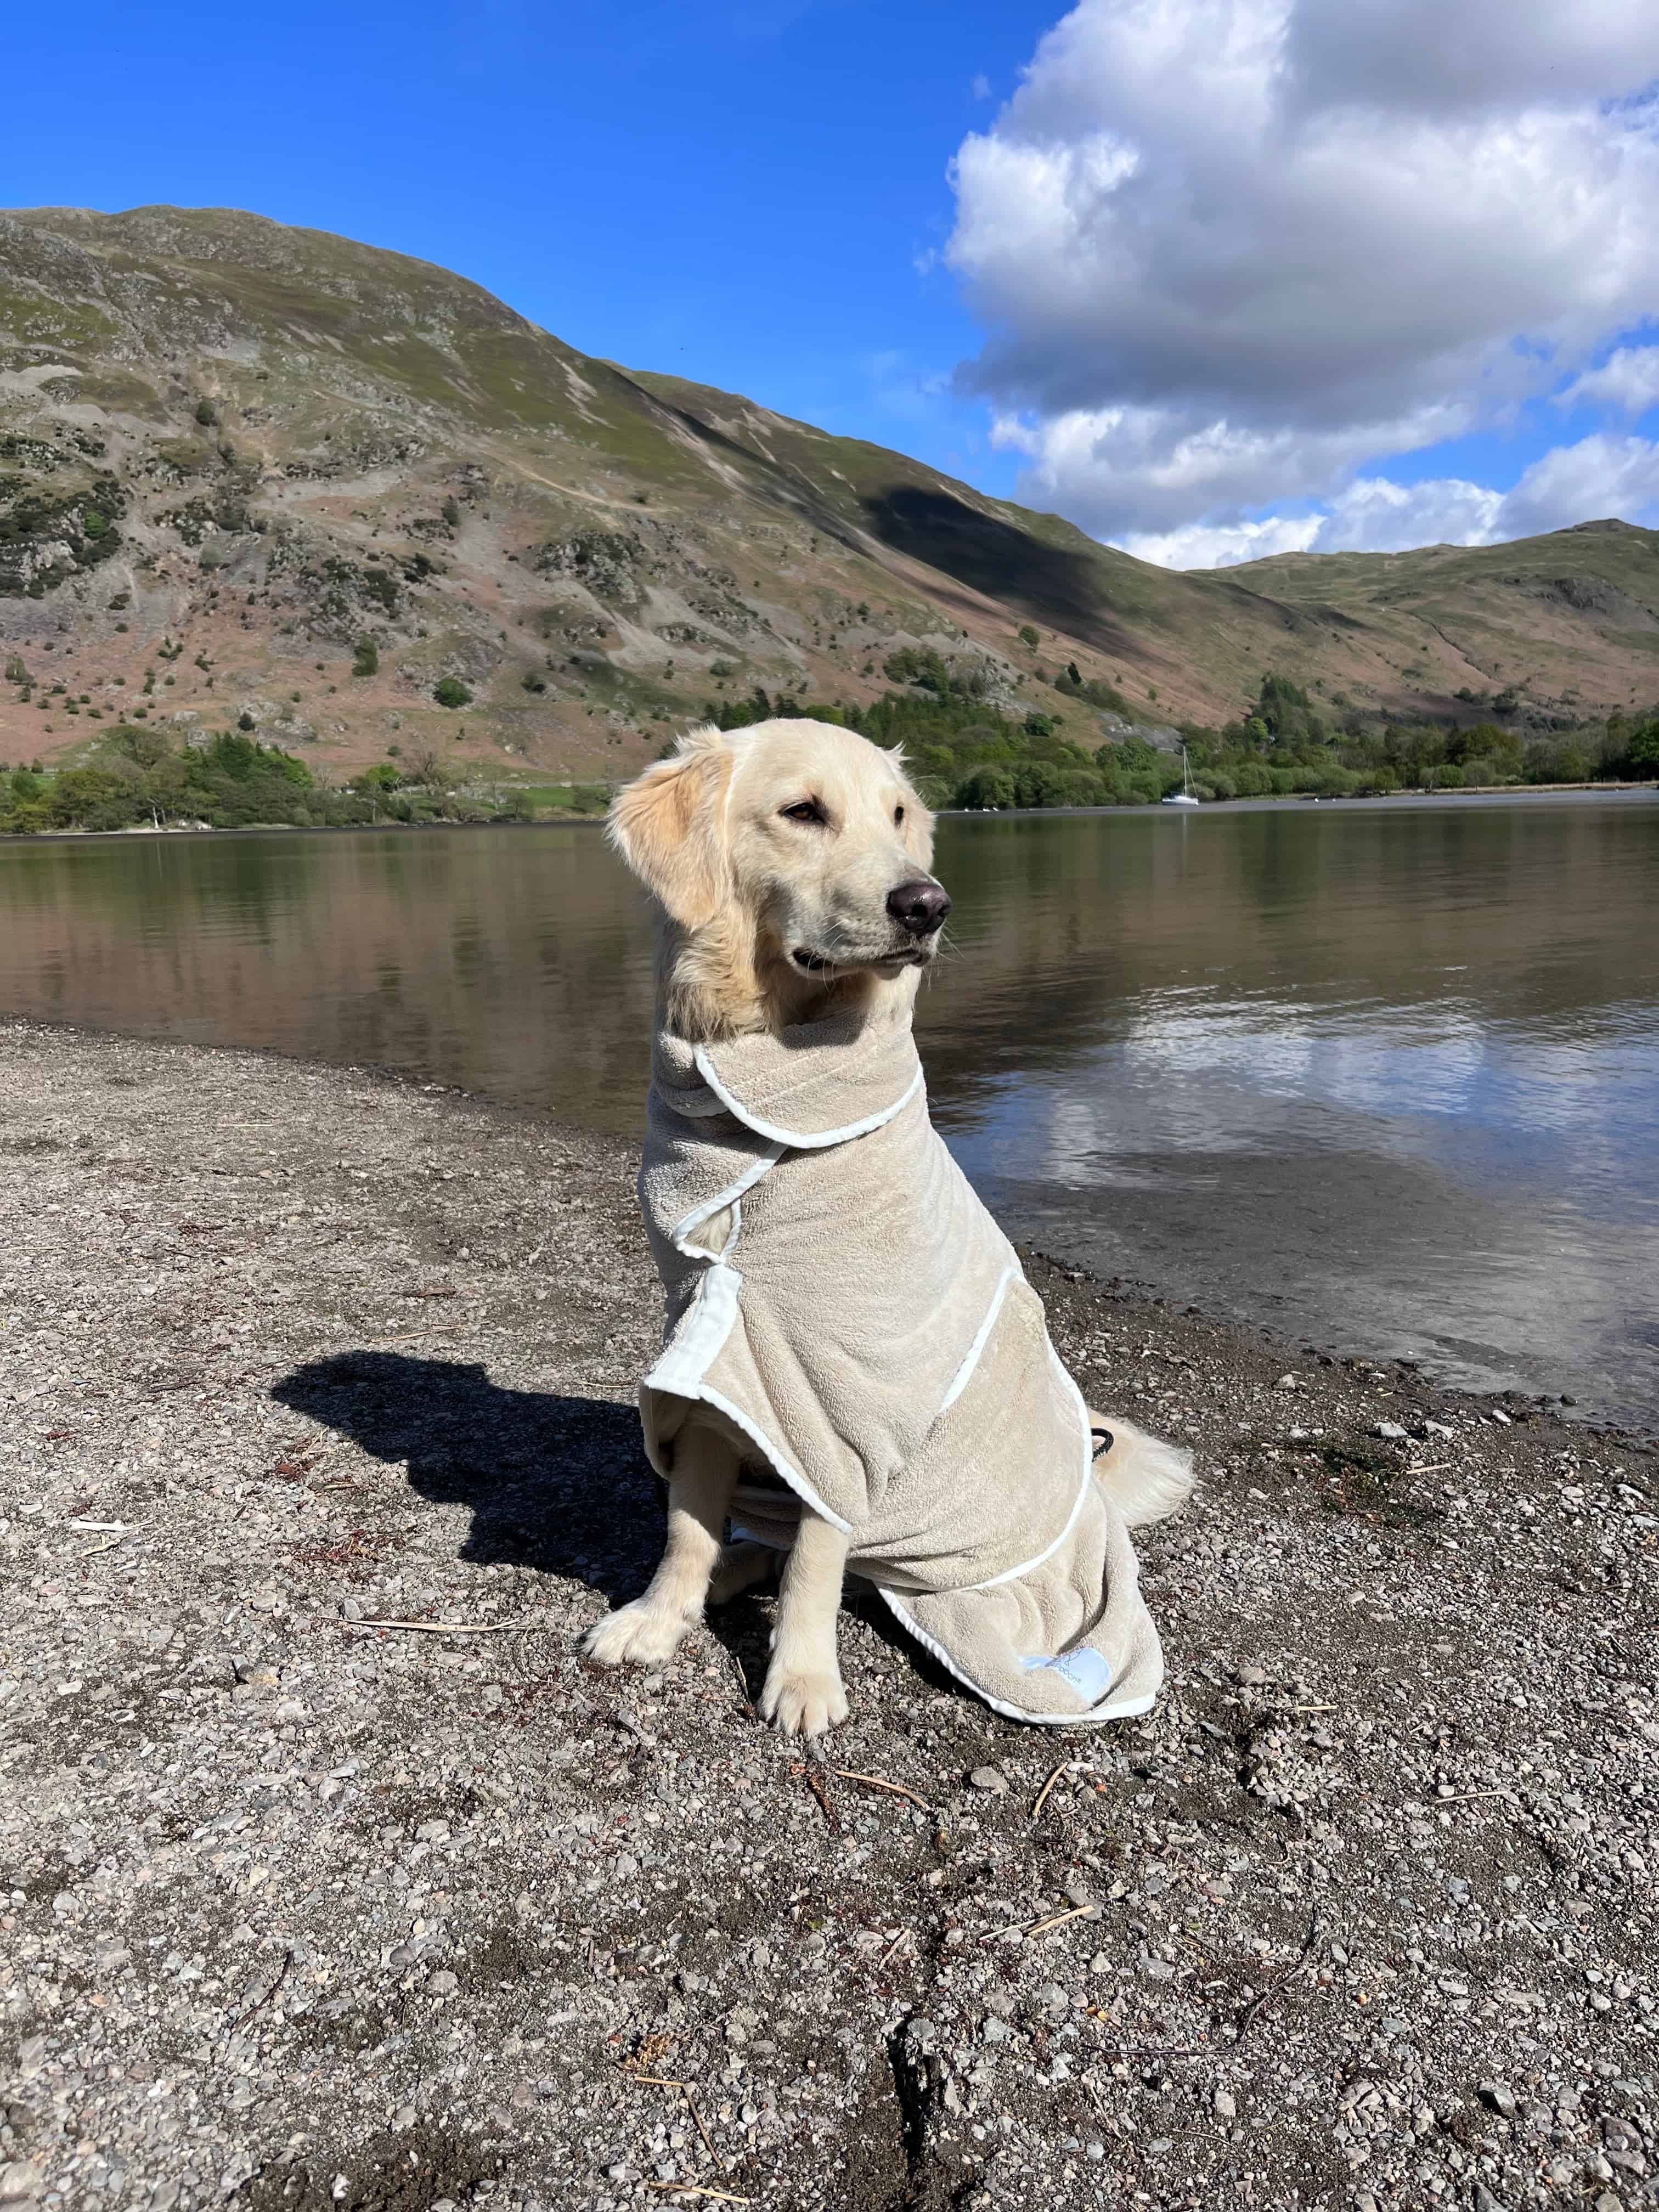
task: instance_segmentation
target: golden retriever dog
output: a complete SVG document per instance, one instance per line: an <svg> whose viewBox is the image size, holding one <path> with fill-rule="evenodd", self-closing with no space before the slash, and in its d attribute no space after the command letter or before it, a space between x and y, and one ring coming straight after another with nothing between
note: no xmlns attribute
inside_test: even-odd
<svg viewBox="0 0 1659 2212"><path fill-rule="evenodd" d="M718 1051L723 1040L869 1034L909 1024L919 979L937 957L951 901L931 871L933 822L895 755L839 726L781 719L730 732L697 730L617 795L608 829L612 845L658 904L658 1035ZM588 1656L601 1665L662 1665L705 1612L763 1577L777 1550L724 1539L735 1490L757 1476L754 1436L714 1404L689 1401L657 1463L668 1481L667 1540L660 1563L644 1595L602 1618L585 1640ZM783 1559L770 1661L759 1710L784 1732L815 1737L848 1715L836 1652L836 1620L849 1546L847 1528L783 1492L799 1526ZM1129 1526L1176 1510L1191 1484L1184 1456L1091 1416L1114 1440L1095 1469Z"/></svg>

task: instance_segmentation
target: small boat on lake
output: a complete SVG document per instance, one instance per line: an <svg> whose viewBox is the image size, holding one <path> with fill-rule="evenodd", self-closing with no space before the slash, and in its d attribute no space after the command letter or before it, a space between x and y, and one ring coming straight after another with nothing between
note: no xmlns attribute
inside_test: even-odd
<svg viewBox="0 0 1659 2212"><path fill-rule="evenodd" d="M1201 803L1192 791L1186 746L1182 747L1182 788L1181 792L1170 793L1163 799L1161 804L1170 806L1195 808Z"/></svg>

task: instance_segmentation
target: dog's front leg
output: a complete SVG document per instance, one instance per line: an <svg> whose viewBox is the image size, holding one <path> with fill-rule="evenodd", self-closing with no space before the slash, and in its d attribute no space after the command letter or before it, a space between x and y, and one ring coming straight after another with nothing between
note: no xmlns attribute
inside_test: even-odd
<svg viewBox="0 0 1659 2212"><path fill-rule="evenodd" d="M644 1595L615 1610L595 1625L584 1641L586 1655L603 1666L615 1666L628 1662L647 1666L663 1663L672 1656L689 1629L701 1620L712 1571L720 1558L724 1523L738 1471L738 1455L727 1441L701 1425L691 1424L678 1437L668 1492L668 1532L664 1555Z"/></svg>
<svg viewBox="0 0 1659 2212"><path fill-rule="evenodd" d="M784 1564L770 1664L760 1701L760 1712L784 1733L814 1737L846 1719L848 1709L839 1669L836 1644L836 1623L848 1546L846 1535L815 1513L803 1508L797 1539Z"/></svg>

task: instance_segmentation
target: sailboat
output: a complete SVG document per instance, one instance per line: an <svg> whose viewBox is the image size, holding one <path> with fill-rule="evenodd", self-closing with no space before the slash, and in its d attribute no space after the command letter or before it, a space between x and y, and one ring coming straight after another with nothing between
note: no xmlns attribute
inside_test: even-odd
<svg viewBox="0 0 1659 2212"><path fill-rule="evenodd" d="M1160 803L1170 806L1196 808L1201 803L1192 791L1187 750L1184 744L1182 749L1183 777L1182 792L1168 794Z"/></svg>

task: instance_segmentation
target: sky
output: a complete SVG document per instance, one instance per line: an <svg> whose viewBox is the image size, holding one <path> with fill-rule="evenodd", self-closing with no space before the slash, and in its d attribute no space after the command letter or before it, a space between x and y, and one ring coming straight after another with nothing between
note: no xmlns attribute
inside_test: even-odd
<svg viewBox="0 0 1659 2212"><path fill-rule="evenodd" d="M1146 559L1194 568L1285 552L1496 541L1611 514L1659 526L1659 6L1655 0L1085 0L1070 12L1024 0L329 0L210 9L197 0L88 0L71 15L9 9L9 77L59 94L9 104L0 145L0 205L229 205L368 240L457 269L584 351L744 392L777 410L905 451L989 491L1058 513Z"/></svg>

